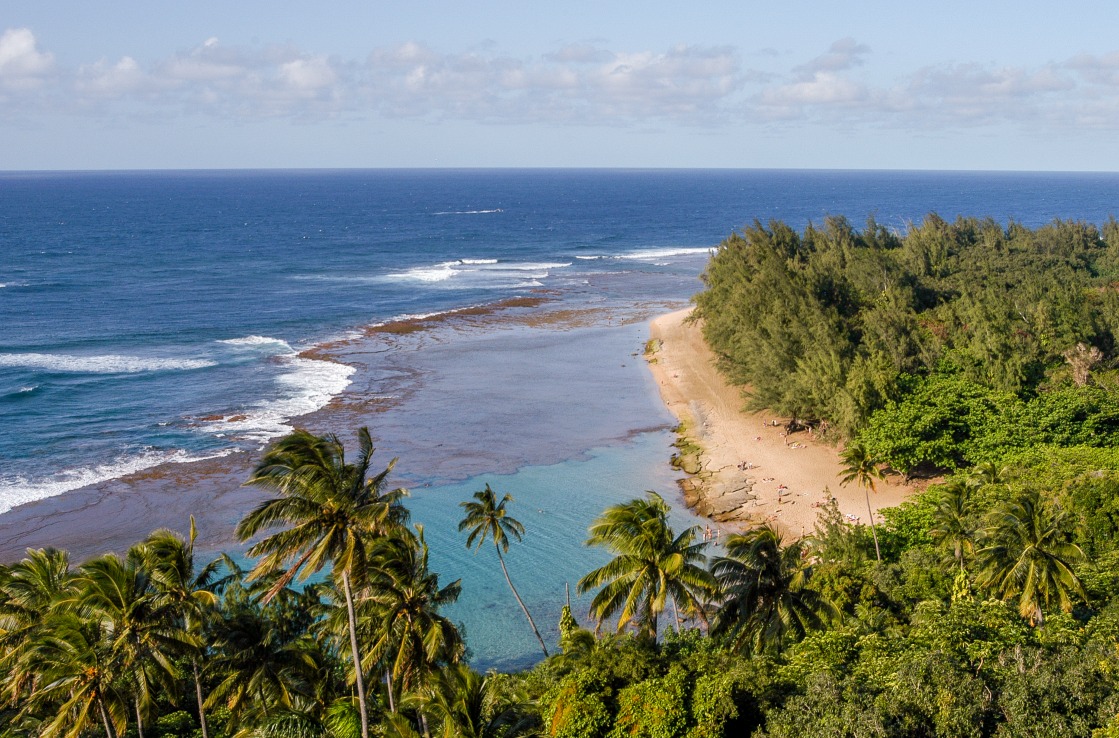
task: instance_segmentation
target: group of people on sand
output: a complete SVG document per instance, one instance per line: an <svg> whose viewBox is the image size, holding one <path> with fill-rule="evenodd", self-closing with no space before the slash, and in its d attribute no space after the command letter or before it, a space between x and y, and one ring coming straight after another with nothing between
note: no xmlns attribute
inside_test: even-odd
<svg viewBox="0 0 1119 738"><path fill-rule="evenodd" d="M719 545L721 530L717 528L713 532L710 525L706 525L704 532L704 542L713 542L714 547Z"/></svg>

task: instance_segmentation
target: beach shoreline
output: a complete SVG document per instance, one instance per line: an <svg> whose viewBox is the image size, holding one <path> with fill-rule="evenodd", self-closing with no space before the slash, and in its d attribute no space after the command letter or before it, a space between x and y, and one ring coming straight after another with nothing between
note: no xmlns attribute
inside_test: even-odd
<svg viewBox="0 0 1119 738"><path fill-rule="evenodd" d="M841 464L835 448L814 438L808 431L785 434L785 421L767 412L747 412L741 388L730 385L716 367L716 358L703 338L700 323L690 320L692 307L655 317L650 323L646 360L666 407L680 421L677 463L689 475L680 483L688 506L732 533L768 522L775 524L784 535L793 538L812 533L822 504L834 497L841 513L852 523L867 523L867 503L863 490L856 485L840 486ZM870 494L870 505L876 510L897 505L919 490L891 478L877 484L876 492Z"/></svg>

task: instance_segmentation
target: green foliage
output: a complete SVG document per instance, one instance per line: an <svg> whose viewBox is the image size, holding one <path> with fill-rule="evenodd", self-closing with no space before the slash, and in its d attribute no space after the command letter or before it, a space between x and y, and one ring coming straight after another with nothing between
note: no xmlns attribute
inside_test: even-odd
<svg viewBox="0 0 1119 738"><path fill-rule="evenodd" d="M159 717L156 721L156 732L162 738L188 738L197 728L197 720L187 712L180 710Z"/></svg>
<svg viewBox="0 0 1119 738"><path fill-rule="evenodd" d="M859 437L870 455L883 460L899 471L907 473L922 465L945 469L954 469L976 459L969 459L967 454L980 430L998 425L1000 402L1011 401L1005 396L987 389L959 375L949 376L939 374L906 383L910 389L899 401L892 401L870 417L868 424Z"/></svg>
<svg viewBox="0 0 1119 738"><path fill-rule="evenodd" d="M672 738L683 735L688 719L687 699L690 689L688 674L682 668L674 667L664 677L647 680L622 689L617 696L617 711L609 738L641 737L646 738Z"/></svg>
<svg viewBox="0 0 1119 738"><path fill-rule="evenodd" d="M611 695L605 680L601 675L588 670L583 670L565 677L541 699L541 710L544 718L546 734L555 738L595 738L605 735L610 726L612 709L607 705Z"/></svg>
<svg viewBox="0 0 1119 738"><path fill-rule="evenodd" d="M691 712L694 725L688 732L688 738L729 738L742 735L749 735L762 723L762 713L756 695L762 692L766 684L765 674L751 662L737 662L710 669L696 675L691 698Z"/></svg>
<svg viewBox="0 0 1119 738"><path fill-rule="evenodd" d="M771 713L766 722L766 730L762 738L877 738L888 735L880 717L874 712L872 704L868 697L856 690L845 692L837 678L823 672L812 677L805 693L790 698L783 707Z"/></svg>
<svg viewBox="0 0 1119 738"><path fill-rule="evenodd" d="M935 511L935 502L927 495L919 494L910 498L897 507L882 508L879 512L885 523L879 527L879 532L883 555L886 560L895 560L904 552L914 547L932 543L929 531L934 527Z"/></svg>
<svg viewBox="0 0 1119 738"><path fill-rule="evenodd" d="M1099 229L1083 223L1060 221L1032 230L1013 223L1005 229L991 220L960 218L951 223L931 214L899 236L888 233L871 219L860 233L841 218L826 218L821 229L810 224L800 235L782 222L754 223L723 241L704 273L705 290L695 297L705 335L731 380L751 386L751 405L791 417L821 419L842 437L858 436L871 455L906 473L925 465L948 470L999 457L1008 450L1038 444L1108 446L1119 440L1119 401L1103 381L1119 336L1119 298L1111 283L1119 274L1119 251L1114 220Z"/></svg>

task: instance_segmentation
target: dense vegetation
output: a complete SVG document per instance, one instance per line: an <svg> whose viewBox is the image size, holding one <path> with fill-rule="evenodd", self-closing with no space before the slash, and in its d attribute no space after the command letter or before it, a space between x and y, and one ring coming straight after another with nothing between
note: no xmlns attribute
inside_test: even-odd
<svg viewBox="0 0 1119 738"><path fill-rule="evenodd" d="M783 223L756 224L722 243L704 274L707 289L695 298L707 338L731 378L750 386L752 404L804 422L818 423L840 439L857 439L871 456L906 474L916 469L951 470L986 461L998 463L1007 453L1042 445L1111 447L1119 437L1119 403L1113 390L1119 378L1113 368L1119 339L1119 223L1111 219L1102 228L1061 220L1037 229L962 218L951 224L933 215L901 237L870 220L860 233L839 217L799 234Z"/></svg>
<svg viewBox="0 0 1119 738"><path fill-rule="evenodd" d="M251 574L226 557L204 565L195 558L191 536L157 531L122 556L106 555L73 567L64 552L38 549L0 573L0 736L212 737L505 736L551 735L576 738L770 736L1119 736L1119 450L1093 449L1030 452L1004 469L988 464L952 476L887 514L878 529L881 563L867 528L849 525L834 507L825 510L813 537L788 544L768 526L728 537L723 547L710 548L694 528L677 533L667 524L667 503L654 494L606 509L591 527L588 544L603 546L613 557L579 583L593 593L594 630L583 629L565 608L558 651L527 673L482 675L469 668L462 635L439 611L460 592L428 569L423 529L409 526L401 492L384 489L390 467L368 476L372 447L362 431L358 459L347 463L338 439L298 432L273 445L250 480L277 493L248 515L238 529L261 558ZM463 504L468 546L492 541L502 553L528 532L510 515L512 499L487 488ZM329 565L330 577L308 587L292 588L297 577Z"/></svg>
<svg viewBox="0 0 1119 738"><path fill-rule="evenodd" d="M933 216L902 239L871 223L861 235L837 219L799 235L779 223L728 238L710 264L698 309L728 372L753 386L755 403L822 426L846 443L847 478L869 488L888 466L941 475L872 529L850 525L835 507L824 508L813 536L791 543L767 526L728 537L720 548L668 526L665 501L653 493L603 511L586 540L612 556L579 582L580 591L595 593L585 628L565 608L558 645L544 641L526 605L520 626L537 633L544 661L527 672L478 674L469 667L465 638L440 611L461 589L430 572L423 528L410 525L403 491L387 489L392 464L373 474L370 435L359 431L357 459L347 460L340 440L299 431L270 446L249 481L273 494L237 526L258 564L248 573L226 556L205 565L194 557L193 538L158 530L123 556L106 555L73 567L64 552L43 549L0 571L0 737L355 738L368 736L754 738L1119 736L1119 451L1113 363L1119 335L1119 227L1059 223L1034 231L965 219L950 225ZM496 550L498 566L528 531L513 517L513 499L487 487L462 504L464 545ZM294 585L316 571L326 578L307 587Z"/></svg>

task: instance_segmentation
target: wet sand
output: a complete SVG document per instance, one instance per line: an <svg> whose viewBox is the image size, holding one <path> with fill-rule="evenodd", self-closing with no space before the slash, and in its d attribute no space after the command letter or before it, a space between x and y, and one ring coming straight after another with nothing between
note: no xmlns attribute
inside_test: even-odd
<svg viewBox="0 0 1119 738"><path fill-rule="evenodd" d="M667 407L682 423L683 443L692 442L695 453L682 459L692 475L682 483L686 500L696 511L733 530L741 530L767 521L776 524L785 535L796 537L813 531L820 504L827 499L826 489L837 501L840 510L853 522L867 523L867 505L863 490L856 485L840 486L841 465L836 448L817 440L804 430L785 436L784 419L762 412L747 412L741 388L728 384L716 368L714 354L703 339L700 324L688 320L691 308L660 316L650 323L651 344L645 356ZM898 484L896 476L877 484L870 501L874 510L899 504L917 488Z"/></svg>

